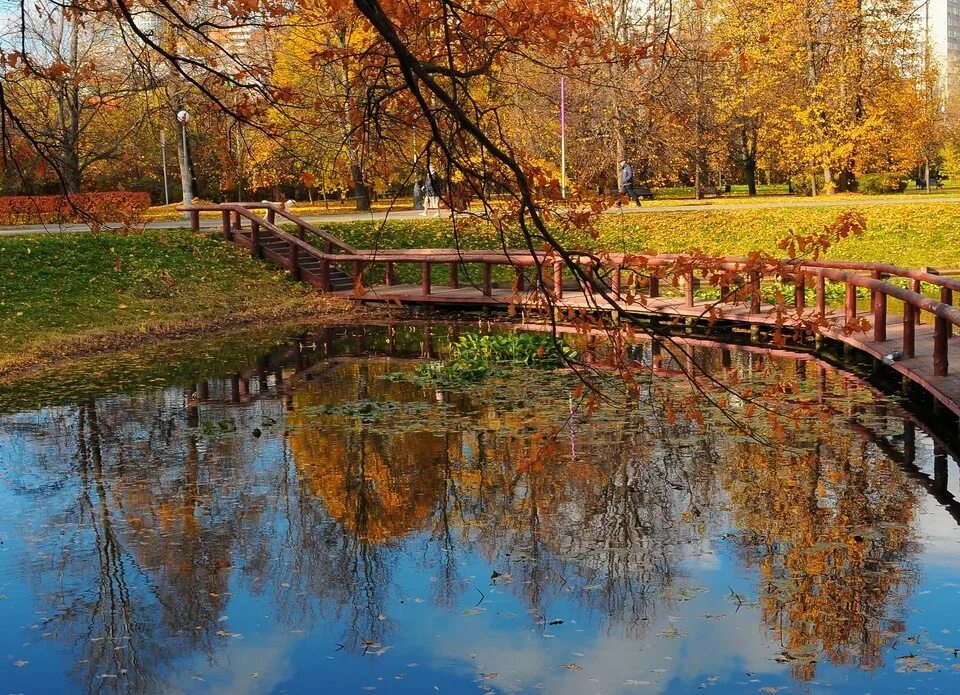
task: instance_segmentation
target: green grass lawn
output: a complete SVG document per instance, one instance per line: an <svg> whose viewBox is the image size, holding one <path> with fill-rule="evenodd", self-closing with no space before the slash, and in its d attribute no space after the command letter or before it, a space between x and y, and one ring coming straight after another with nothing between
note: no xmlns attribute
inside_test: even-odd
<svg viewBox="0 0 960 695"><path fill-rule="evenodd" d="M191 323L197 325L223 323L233 317L260 312L281 315L285 309L296 310L314 294L305 286L288 280L283 272L252 260L246 250L218 239L182 230L165 230L125 236L109 234L68 234L1 238L0 243L0 364L77 337L122 332L154 333L166 326Z"/></svg>
<svg viewBox="0 0 960 695"><path fill-rule="evenodd" d="M565 234L560 237L571 247L600 248L613 251L638 251L679 252L700 249L713 254L741 255L757 249L779 255L778 242L787 236L792 228L802 234L823 229L847 209L858 210L867 217L867 230L862 236L841 241L830 250L828 257L839 260L880 261L915 267L960 268L960 206L953 204L935 204L913 205L906 203L901 205L764 209L650 213L626 215L603 215L598 222L598 239L592 239L584 234ZM385 226L369 222L324 224L324 228L361 248L449 247L455 242L450 222L442 220L389 220ZM496 248L500 244L490 228L467 224L461 231L459 242L464 248ZM520 238L512 238L507 243L514 247L520 246Z"/></svg>

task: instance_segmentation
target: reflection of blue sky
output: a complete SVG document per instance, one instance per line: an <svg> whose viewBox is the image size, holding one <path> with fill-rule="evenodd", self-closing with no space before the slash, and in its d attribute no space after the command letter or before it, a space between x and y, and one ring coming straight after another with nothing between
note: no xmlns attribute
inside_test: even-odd
<svg viewBox="0 0 960 695"><path fill-rule="evenodd" d="M915 525L922 548L916 559L922 579L908 600L904 638L886 653L884 667L874 672L818 663L816 683L798 684L790 679L789 667L775 660L781 649L764 626L757 606L738 606L728 598L731 589L753 601L760 590L755 567L745 567L724 527L686 546L673 583L681 600L652 599L657 607L643 626L629 626L607 619L584 603L582 583L544 593L542 616L532 615L509 580L490 581L492 570L523 577L504 556L491 563L474 548L460 544L449 557L423 534L413 534L385 549L390 581L382 617L386 638L363 654L361 645L342 642L350 627L344 617L313 599L307 614L281 617L275 592L284 590L282 577L261 591L247 569L248 548L233 548L228 601L211 655L188 652L170 665L172 692L249 693L278 692L362 692L365 686L384 692L475 692L480 684L505 693L542 692L563 695L635 693L688 693L703 690L726 693L759 692L763 687L787 688L780 692L837 693L957 692L960 676L952 649L960 646L960 539L956 522L931 498L924 496ZM70 465L39 467L56 453L36 431L59 426L56 421L20 416L0 420L0 600L0 678L3 692L55 693L76 691L69 676L72 641L86 638L81 634L50 634L44 624L51 607L35 592L33 572L39 554L58 551L49 529L52 518L75 492L75 481L50 472L69 471ZM267 434L253 443L254 469L269 478L285 466L285 439ZM453 561L464 584L448 610L432 602L444 562ZM919 653L938 670L930 673L899 673L896 657ZM291 523L280 503L265 517L279 532ZM264 414L280 419L278 407L246 412L247 423L259 422ZM285 547L279 533L268 550L274 556L298 550ZM154 588L149 577L139 579L135 590L149 597ZM540 617L564 623L546 626Z"/></svg>

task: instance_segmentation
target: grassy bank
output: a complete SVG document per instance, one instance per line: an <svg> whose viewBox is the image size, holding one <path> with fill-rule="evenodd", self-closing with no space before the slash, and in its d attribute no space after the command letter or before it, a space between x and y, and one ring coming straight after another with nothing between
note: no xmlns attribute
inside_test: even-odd
<svg viewBox="0 0 960 695"><path fill-rule="evenodd" d="M179 230L162 230L127 236L74 234L0 238L0 377L37 365L110 349L127 348L158 339L187 337L241 325L258 325L346 316L356 308L321 298L301 284L290 282L283 273L251 259L245 250L212 237Z"/></svg>
<svg viewBox="0 0 960 695"><path fill-rule="evenodd" d="M698 249L717 254L740 255L756 250L779 254L777 243L793 229L801 233L817 231L835 220L846 209L859 210L867 217L867 231L860 237L843 240L831 249L828 257L840 260L883 261L907 266L960 267L960 205L947 204L901 205L796 208L649 213L602 216L599 222L599 238L594 240L582 235L566 235L561 238L570 245L625 251L655 250L661 252L678 252ZM382 231L376 223L330 223L323 226L354 244L363 248L442 247L452 244L450 221L434 220L389 221ZM493 248L500 245L489 229L466 226L460 238L464 248ZM507 242L519 247L519 238Z"/></svg>

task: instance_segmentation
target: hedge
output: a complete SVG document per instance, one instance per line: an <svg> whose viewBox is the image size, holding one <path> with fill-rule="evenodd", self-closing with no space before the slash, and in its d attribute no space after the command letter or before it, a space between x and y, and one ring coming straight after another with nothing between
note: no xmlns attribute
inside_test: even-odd
<svg viewBox="0 0 960 695"><path fill-rule="evenodd" d="M10 196L0 197L0 224L8 225L25 224L54 224L76 222L89 222L96 226L103 222L118 222L128 226L142 221L143 213L152 205L149 194L142 192L126 192L118 191L86 194L39 196Z"/></svg>

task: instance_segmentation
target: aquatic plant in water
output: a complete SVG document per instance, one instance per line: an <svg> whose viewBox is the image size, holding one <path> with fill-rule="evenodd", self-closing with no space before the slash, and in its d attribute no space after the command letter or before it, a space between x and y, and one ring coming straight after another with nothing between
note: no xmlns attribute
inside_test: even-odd
<svg viewBox="0 0 960 695"><path fill-rule="evenodd" d="M416 366L411 377L418 383L453 388L477 382L489 376L505 374L511 368L523 367L528 368L551 369L563 366L565 359L574 359L577 353L565 344L556 342L550 335L517 332L506 334L491 334L469 333L448 345L446 360L426 363ZM410 378L409 374L394 375L399 378Z"/></svg>

